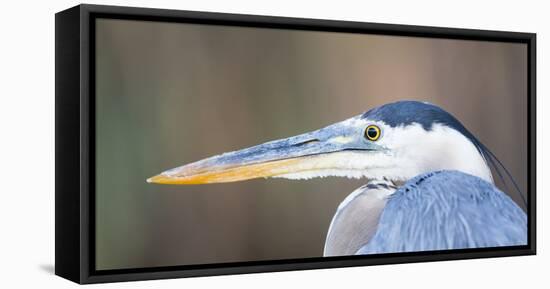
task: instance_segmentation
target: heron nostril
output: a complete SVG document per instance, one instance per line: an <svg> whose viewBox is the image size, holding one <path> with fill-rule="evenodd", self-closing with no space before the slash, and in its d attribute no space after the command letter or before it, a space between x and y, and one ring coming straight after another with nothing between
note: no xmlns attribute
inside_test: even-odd
<svg viewBox="0 0 550 289"><path fill-rule="evenodd" d="M300 146L307 145L319 142L321 141L318 139L310 139L308 140L294 144L293 146Z"/></svg>

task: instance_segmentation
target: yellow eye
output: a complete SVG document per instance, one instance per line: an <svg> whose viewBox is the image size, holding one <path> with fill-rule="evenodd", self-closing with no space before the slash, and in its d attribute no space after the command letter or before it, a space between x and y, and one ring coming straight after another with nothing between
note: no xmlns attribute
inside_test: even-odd
<svg viewBox="0 0 550 289"><path fill-rule="evenodd" d="M379 139L381 135L381 131L379 127L375 125L370 125L366 128L365 132L365 136L368 140L373 141L375 141Z"/></svg>

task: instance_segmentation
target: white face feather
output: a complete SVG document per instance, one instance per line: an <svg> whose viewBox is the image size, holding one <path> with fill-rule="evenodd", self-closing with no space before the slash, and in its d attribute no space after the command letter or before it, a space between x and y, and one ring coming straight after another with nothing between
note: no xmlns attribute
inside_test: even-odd
<svg viewBox="0 0 550 289"><path fill-rule="evenodd" d="M344 151L326 154L306 159L302 165L307 169L300 172L275 176L280 178L295 179L307 179L332 176L355 178L380 179L385 178L397 181L405 181L423 173L439 170L457 170L476 176L493 183L491 172L484 159L472 142L456 130L440 124L434 124L428 132L419 124L413 124L405 126L391 127L379 121L372 121L361 119L351 119L349 125L364 127L371 124L377 125L381 130L381 136L375 143L387 149L383 151ZM335 137L333 141L341 143L347 140L342 137Z"/></svg>
<svg viewBox="0 0 550 289"><path fill-rule="evenodd" d="M473 143L461 133L449 127L439 124L434 124L428 132L419 124L413 124L405 127L397 127L393 128L386 126L384 136L379 141L380 144L389 148L394 158L399 160L400 166L396 168L405 179L409 179L422 173L439 170L458 170L481 178L492 183L493 181L491 172L483 157Z"/></svg>

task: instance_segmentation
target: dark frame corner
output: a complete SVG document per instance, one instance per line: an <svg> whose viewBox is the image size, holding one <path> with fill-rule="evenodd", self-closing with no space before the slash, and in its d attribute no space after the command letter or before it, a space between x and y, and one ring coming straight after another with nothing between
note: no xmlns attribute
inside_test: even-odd
<svg viewBox="0 0 550 289"><path fill-rule="evenodd" d="M536 49L536 33L523 33L386 24L245 15L92 5L82 4L55 14L55 143L56 158L55 221L55 274L78 283L92 283L247 273L389 264L434 261L526 255L536 254ZM94 201L95 141L94 80L95 70L95 18L131 19L191 23L342 32L493 41L524 43L528 45L528 139L529 143L528 186L529 195L528 204L529 242L527 246L471 249L460 250L376 255L245 262L222 264L110 270L95 271L95 207Z"/></svg>

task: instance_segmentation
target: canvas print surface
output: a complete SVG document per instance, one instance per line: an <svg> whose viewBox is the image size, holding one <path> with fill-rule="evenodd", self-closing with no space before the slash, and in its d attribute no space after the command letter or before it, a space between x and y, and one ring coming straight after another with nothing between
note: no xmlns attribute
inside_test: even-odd
<svg viewBox="0 0 550 289"><path fill-rule="evenodd" d="M95 263L98 270L255 261L527 245L527 44L393 36L128 20L96 19L95 60L96 163L95 180Z"/></svg>

